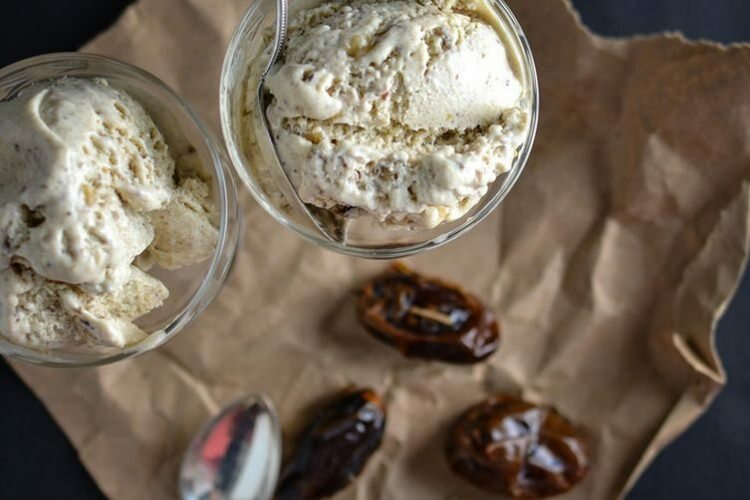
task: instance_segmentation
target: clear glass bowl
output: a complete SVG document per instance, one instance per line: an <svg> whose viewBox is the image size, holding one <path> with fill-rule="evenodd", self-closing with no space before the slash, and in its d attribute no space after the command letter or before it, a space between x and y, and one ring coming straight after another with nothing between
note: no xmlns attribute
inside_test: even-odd
<svg viewBox="0 0 750 500"><path fill-rule="evenodd" d="M220 95L220 104L222 128L230 157L237 173L261 206L276 219L311 242L341 253L360 257L381 259L400 258L442 245L455 239L479 223L501 203L519 178L530 154L535 137L538 119L538 82L532 54L527 40L519 24L506 4L501 0L487 0L486 4L491 8L506 39L508 50L513 52L519 64L518 72L526 91L523 102L530 117L528 133L509 171L497 178L483 198L460 219L442 224L431 230L401 230L383 229L374 224L365 227L367 237L357 240L354 244L331 241L319 232L304 214L297 213L283 202L282 191L272 192L267 186L275 184L262 171L266 164L256 144L254 131L248 130L243 123L245 119L244 101L246 92L254 93L256 89L248 89L249 70L263 55L265 44L264 34L275 22L275 0L255 0L250 6L230 42L222 71Z"/></svg>
<svg viewBox="0 0 750 500"><path fill-rule="evenodd" d="M105 57L78 53L60 53L31 58L0 69L0 101L11 99L33 84L66 76L82 78L106 78L112 86L128 93L141 103L154 120L171 148L179 141L194 147L201 160L204 169L213 179L213 195L219 214L219 239L212 257L204 262L174 271L168 271L155 267L148 272L160 279L171 292L163 306L134 322L149 335L145 340L122 349L104 347L41 351L17 345L0 334L0 354L47 366L85 366L105 364L131 357L158 347L178 333L200 314L217 295L229 272L239 241L241 222L234 176L222 148L188 104L172 90L154 76L138 68Z"/></svg>

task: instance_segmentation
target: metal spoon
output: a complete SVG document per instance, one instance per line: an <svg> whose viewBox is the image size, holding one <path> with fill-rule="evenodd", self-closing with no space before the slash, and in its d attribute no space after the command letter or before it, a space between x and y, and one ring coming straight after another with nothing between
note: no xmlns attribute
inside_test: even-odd
<svg viewBox="0 0 750 500"><path fill-rule="evenodd" d="M256 134L259 139L258 143L266 159L272 162L270 172L285 199L308 218L319 231L330 241L339 242L343 240L344 234L340 227L339 221L331 221L329 217L319 217L315 214L323 211L307 205L300 197L288 173L279 158L278 150L275 143L266 114L266 94L264 90L264 85L268 75L280 56L286 40L288 21L288 0L276 0L277 13L275 34L271 54L266 66L260 77L257 92L258 114L259 120L256 120Z"/></svg>
<svg viewBox="0 0 750 500"><path fill-rule="evenodd" d="M179 480L179 489L183 500L269 500L274 493L279 475L282 449L279 423L272 403L261 396L253 395L230 405L204 426L194 439L183 457Z"/></svg>

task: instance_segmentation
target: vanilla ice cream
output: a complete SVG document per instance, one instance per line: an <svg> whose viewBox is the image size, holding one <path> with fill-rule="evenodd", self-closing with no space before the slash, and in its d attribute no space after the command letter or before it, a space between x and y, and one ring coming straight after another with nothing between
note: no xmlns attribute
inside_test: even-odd
<svg viewBox="0 0 750 500"><path fill-rule="evenodd" d="M20 96L0 104L0 332L18 343L43 348L82 344L124 346L140 339L146 334L131 322L162 304L168 293L162 283L132 266L138 257L149 256L157 263L171 269L203 260L211 254L217 241L208 186L198 178L181 179L163 135L142 106L128 94L99 79L63 78L27 88ZM186 233L193 233L193 245L186 244Z"/></svg>
<svg viewBox="0 0 750 500"><path fill-rule="evenodd" d="M18 344L49 349L62 348L73 345L89 345L124 346L142 340L147 334L131 322L161 304L168 295L168 290L160 281L132 266L127 271L126 284L113 292L90 294L72 285L46 280L31 270L19 265L14 265L0 272L0 332Z"/></svg>
<svg viewBox="0 0 750 500"><path fill-rule="evenodd" d="M528 95L519 75L519 64L513 52L507 48L499 26L479 3L449 0L417 1L356 0L330 2L297 13L290 21L288 42L279 69L267 79L266 87L272 98L266 111L281 159L304 201L320 207L350 213L367 213L386 225L427 229L461 217L486 193L489 185L501 174L509 170L529 131Z"/></svg>

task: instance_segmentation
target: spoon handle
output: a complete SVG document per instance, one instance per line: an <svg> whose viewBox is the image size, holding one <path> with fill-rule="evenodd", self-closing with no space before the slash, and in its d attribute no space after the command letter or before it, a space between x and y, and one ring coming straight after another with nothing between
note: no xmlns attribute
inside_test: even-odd
<svg viewBox="0 0 750 500"><path fill-rule="evenodd" d="M340 230L341 222L337 220L331 222L320 220L300 197L289 175L280 159L275 140L271 132L266 113L264 85L268 75L280 56L286 41L288 22L288 0L276 0L277 13L276 18L276 30L269 60L260 78L258 90L258 115L260 122L255 124L259 139L258 145L266 158L271 164L270 172L284 199L300 213L304 214L317 230L329 240L335 242L344 240L345 231Z"/></svg>
<svg viewBox="0 0 750 500"><path fill-rule="evenodd" d="M277 15L276 16L276 35L274 38L273 45L270 57L264 70L261 78L264 80L279 57L286 41L288 25L288 0L276 0Z"/></svg>

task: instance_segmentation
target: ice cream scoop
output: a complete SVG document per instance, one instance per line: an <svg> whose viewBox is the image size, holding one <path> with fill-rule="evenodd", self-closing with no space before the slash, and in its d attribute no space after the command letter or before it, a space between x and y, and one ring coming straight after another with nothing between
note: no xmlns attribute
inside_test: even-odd
<svg viewBox="0 0 750 500"><path fill-rule="evenodd" d="M0 233L3 245L0 251L0 269L7 268L10 261L19 261L47 279L81 286L95 292L116 290L126 280L132 260L148 248L155 234L141 214L165 207L171 200L175 163L169 152L163 136L143 107L129 95L110 86L106 80L63 78L56 81L30 89L14 99L0 104Z"/></svg>
<svg viewBox="0 0 750 500"><path fill-rule="evenodd" d="M126 347L145 339L149 333L134 322L164 304L170 293L163 282L145 272L153 263L170 270L201 262L213 255L219 235L215 225L215 207L208 182L182 166L190 160L190 153L173 149L144 106L128 93L110 84L105 78L62 78L41 82L0 103L0 333L15 344L44 350L73 348Z"/></svg>
<svg viewBox="0 0 750 500"><path fill-rule="evenodd" d="M372 0L331 1L295 14L291 19L283 61L265 84L272 97L266 112L281 163L285 167L303 203L352 217L366 215L387 226L429 229L464 216L481 199L498 176L510 170L529 129L529 115L525 101L527 94L515 52L511 49L488 9L480 0L429 0L420 2Z"/></svg>

